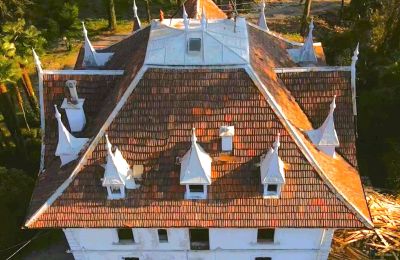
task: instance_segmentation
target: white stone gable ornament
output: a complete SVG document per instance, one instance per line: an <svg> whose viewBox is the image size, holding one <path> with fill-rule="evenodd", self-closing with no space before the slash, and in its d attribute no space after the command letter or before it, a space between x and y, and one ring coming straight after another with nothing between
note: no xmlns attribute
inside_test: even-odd
<svg viewBox="0 0 400 260"><path fill-rule="evenodd" d="M263 29L267 31L269 31L269 29L266 22L265 11L265 7L266 5L264 1L260 4L260 12L258 20L258 26Z"/></svg>
<svg viewBox="0 0 400 260"><path fill-rule="evenodd" d="M285 184L285 177L284 164L282 160L281 160L279 156L280 138L280 134L278 134L272 148L271 147L266 155L261 158L261 183L265 185L272 184Z"/></svg>
<svg viewBox="0 0 400 260"><path fill-rule="evenodd" d="M195 128L192 129L191 143L191 147L186 153L183 157L181 161L180 180L180 184L207 185L211 185L211 165L212 159L203 149L197 142L197 138L195 134Z"/></svg>
<svg viewBox="0 0 400 260"><path fill-rule="evenodd" d="M105 65L111 57L112 57L113 53L104 53L96 52L96 51L89 40L87 31L85 27L84 22L82 22L83 31L84 39L84 55L83 66L86 67L100 67Z"/></svg>
<svg viewBox="0 0 400 260"><path fill-rule="evenodd" d="M314 26L313 19L312 19L309 26L309 30L308 35L304 43L304 44L300 50L300 53L299 62L310 63L317 63L317 58L315 54L313 40L313 32Z"/></svg>
<svg viewBox="0 0 400 260"><path fill-rule="evenodd" d="M134 14L133 23L133 32L137 31L137 30L141 29L141 23L139 18L137 12L138 9L136 5L136 1L134 0L133 0L133 4L132 9Z"/></svg>
<svg viewBox="0 0 400 260"><path fill-rule="evenodd" d="M334 111L336 107L335 101L336 97L335 95L332 102L330 105L330 110L328 115L323 124L317 129L306 132L313 143L313 144L317 146L320 150L332 157L336 156L335 155L335 148L340 145L338 137L335 129L334 118Z"/></svg>
<svg viewBox="0 0 400 260"><path fill-rule="evenodd" d="M58 124L58 142L56 150L55 155L60 157L61 161L61 166L62 166L76 159L79 153L87 142L88 142L88 138L76 138L72 135L70 133L66 128L63 123L61 119L61 115L58 110L55 104L55 116L57 120Z"/></svg>

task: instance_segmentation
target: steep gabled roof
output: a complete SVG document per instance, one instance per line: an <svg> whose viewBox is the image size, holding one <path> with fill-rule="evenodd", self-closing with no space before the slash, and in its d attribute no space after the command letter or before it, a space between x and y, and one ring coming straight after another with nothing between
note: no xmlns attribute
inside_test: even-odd
<svg viewBox="0 0 400 260"><path fill-rule="evenodd" d="M31 208L32 217L26 224L29 228L68 227L236 227L319 227L343 228L371 226L371 221L358 172L340 156L334 159L318 151L303 132L312 129L312 124L294 98L272 69L279 64L291 64L280 41L278 47L265 46L266 42L275 42L277 38L265 36L264 32L257 34L257 28L250 28L250 65L244 65L240 68L154 68L142 67L144 57L126 62L124 68L126 73L117 90L107 97L102 108L87 133L93 133L94 139L78 164L60 170L61 174L72 173L43 206ZM235 123L235 146L232 162L218 161L212 165L212 183L207 201L183 201L183 186L179 185L179 171L175 165L176 157L182 156L188 148L187 135L193 125L201 131L198 135L206 151L214 158L221 158L218 131L220 126ZM104 162L106 149L101 137L106 129L113 138L112 143L117 144L126 155L130 165L144 165L143 181L137 190L127 191L125 202L106 200L106 193L99 180L105 170L98 166ZM289 164L286 174L287 184L283 187L281 199L272 201L263 199L260 190L259 169L255 160L271 146L274 137L278 132L282 134L282 159ZM38 202L46 198L39 196ZM123 53L123 48L115 53ZM119 217L122 211L125 218ZM33 195L33 202L38 199ZM140 57L139 51L134 53Z"/></svg>

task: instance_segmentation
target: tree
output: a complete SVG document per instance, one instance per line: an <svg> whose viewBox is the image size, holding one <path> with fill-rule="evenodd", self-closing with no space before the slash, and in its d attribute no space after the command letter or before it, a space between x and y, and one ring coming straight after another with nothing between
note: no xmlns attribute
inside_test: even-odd
<svg viewBox="0 0 400 260"><path fill-rule="evenodd" d="M107 0L108 14L108 29L112 31L115 31L117 26L115 10L115 7L114 0Z"/></svg>
<svg viewBox="0 0 400 260"><path fill-rule="evenodd" d="M9 19L22 18L25 13L26 7L33 3L29 0L0 0L0 23L4 23L6 19L11 20Z"/></svg>

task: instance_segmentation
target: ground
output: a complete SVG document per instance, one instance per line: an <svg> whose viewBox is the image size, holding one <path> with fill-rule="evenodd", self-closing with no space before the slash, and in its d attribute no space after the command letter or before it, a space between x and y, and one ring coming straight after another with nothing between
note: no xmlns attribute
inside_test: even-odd
<svg viewBox="0 0 400 260"><path fill-rule="evenodd" d="M294 40L302 41L302 37L297 33L300 27L300 20L304 6L299 4L299 0L273 0L268 2L265 12L266 12L268 25L271 30L284 34ZM33 243L20 252L14 259L33 259L37 260L46 259L69 260L73 258L71 253L67 253L68 245L61 231L54 231L55 235L40 237ZM332 24L337 24L341 0L314 0L312 6L311 15L315 17L316 28L315 29L317 38L324 35L321 31L341 30ZM110 45L131 34L131 21L125 20L119 22L119 28L115 34L104 31L106 24L105 20L95 20L87 23L89 34L95 32L96 37L92 37L93 45L102 47ZM71 51L66 51L66 47L61 44L56 48L49 50L41 57L42 63L44 69L69 69L73 68L80 46L77 42ZM252 22L256 23L258 15L257 5L253 4L245 9L251 13L246 15ZM351 0L345 0L346 5Z"/></svg>

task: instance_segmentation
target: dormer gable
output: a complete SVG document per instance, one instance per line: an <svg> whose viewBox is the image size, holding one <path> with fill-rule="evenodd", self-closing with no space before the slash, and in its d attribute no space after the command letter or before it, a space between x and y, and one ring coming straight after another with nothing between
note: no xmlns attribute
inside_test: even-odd
<svg viewBox="0 0 400 260"><path fill-rule="evenodd" d="M88 138L75 138L66 128L63 123L61 119L61 115L58 110L55 104L55 116L58 123L58 142L56 150L55 155L60 157L61 161L61 166L62 166L76 159L79 153L82 149L84 145L88 142Z"/></svg>
<svg viewBox="0 0 400 260"><path fill-rule="evenodd" d="M292 60L297 63L304 66L316 65L318 62L316 54L315 54L313 38L313 34L314 24L312 19L309 26L309 31L307 36L302 47L301 48L289 49L288 52Z"/></svg>
<svg viewBox="0 0 400 260"><path fill-rule="evenodd" d="M336 156L335 155L335 148L340 145L338 137L335 129L334 116L334 111L336 107L335 101L336 97L335 95L332 102L330 105L330 110L328 115L323 124L317 129L309 131L307 133L313 144L317 146L319 150L320 150L332 157Z"/></svg>
<svg viewBox="0 0 400 260"><path fill-rule="evenodd" d="M203 149L197 142L197 138L195 134L195 128L192 129L191 143L191 147L181 159L180 182L181 185L186 185L186 191L185 198L206 198L207 192L206 185L211 185L211 165L212 159Z"/></svg>
<svg viewBox="0 0 400 260"><path fill-rule="evenodd" d="M279 197L282 186L285 182L285 177L284 164L282 160L280 159L279 155L280 139L280 135L278 134L272 148L271 147L267 154L261 157L260 174L261 178L261 182L263 186L263 195L265 198L270 197Z"/></svg>
<svg viewBox="0 0 400 260"><path fill-rule="evenodd" d="M113 53L104 53L96 52L96 51L89 40L87 31L85 27L84 22L82 22L83 31L84 39L84 55L83 66L86 67L100 67L105 65L111 57L112 57Z"/></svg>
<svg viewBox="0 0 400 260"><path fill-rule="evenodd" d="M260 11L258 21L258 26L263 29L267 31L269 31L269 29L267 25L265 14L265 5L266 7L265 1L262 1L260 5Z"/></svg>

